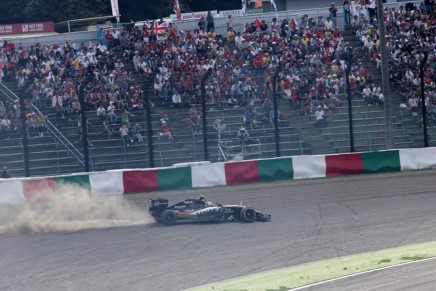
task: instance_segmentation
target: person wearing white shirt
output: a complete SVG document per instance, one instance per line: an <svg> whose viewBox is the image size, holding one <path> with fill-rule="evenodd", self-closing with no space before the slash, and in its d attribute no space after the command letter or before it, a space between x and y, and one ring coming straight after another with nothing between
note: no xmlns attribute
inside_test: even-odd
<svg viewBox="0 0 436 291"><path fill-rule="evenodd" d="M181 107L182 101L180 93L177 90L175 94L173 94L172 98L172 102L174 107Z"/></svg>
<svg viewBox="0 0 436 291"><path fill-rule="evenodd" d="M91 48L90 48L86 55L88 59L91 64L95 64L97 63L97 59L96 59L94 50Z"/></svg>
<svg viewBox="0 0 436 291"><path fill-rule="evenodd" d="M233 22L232 15L228 15L228 17L226 21L227 28L233 28Z"/></svg>
<svg viewBox="0 0 436 291"><path fill-rule="evenodd" d="M115 103L111 101L110 104L107 109L109 119L111 123L116 123L118 119L118 116L116 114L116 108L114 104Z"/></svg>
<svg viewBox="0 0 436 291"><path fill-rule="evenodd" d="M102 42L101 41L97 47L100 51L102 53L106 53L107 49L106 45Z"/></svg>
<svg viewBox="0 0 436 291"><path fill-rule="evenodd" d="M9 132L11 128L11 120L6 117L4 117L1 121L1 128L3 132Z"/></svg>
<svg viewBox="0 0 436 291"><path fill-rule="evenodd" d="M373 51L374 45L375 44L373 40L372 40L369 36L364 44L364 45L368 50L368 54L371 55Z"/></svg>
<svg viewBox="0 0 436 291"><path fill-rule="evenodd" d="M90 62L88 56L87 58L86 56L82 62L81 60L81 63L86 70L89 66L90 64Z"/></svg>
<svg viewBox="0 0 436 291"><path fill-rule="evenodd" d="M129 134L129 130L126 124L123 124L119 131L120 131L121 136L124 141L124 142L128 147L132 142L133 144L133 139L130 138Z"/></svg>
<svg viewBox="0 0 436 291"><path fill-rule="evenodd" d="M408 69L405 74L405 76L408 81L408 82L412 82L412 81L414 78L414 73L409 69Z"/></svg>
<svg viewBox="0 0 436 291"><path fill-rule="evenodd" d="M241 36L240 32L238 32L235 38L235 43L237 48L240 49L243 47L244 38Z"/></svg>
<svg viewBox="0 0 436 291"><path fill-rule="evenodd" d="M102 106L104 105L100 105L97 110L96 113L97 113L97 117L101 118L99 119L104 119L106 115L106 111L104 107Z"/></svg>
<svg viewBox="0 0 436 291"><path fill-rule="evenodd" d="M57 94L52 97L52 108L60 107L61 109L63 106L63 99L61 95Z"/></svg>
<svg viewBox="0 0 436 291"><path fill-rule="evenodd" d="M327 17L324 23L325 29L328 30L332 30L333 28L333 21L329 18L331 17Z"/></svg>
<svg viewBox="0 0 436 291"><path fill-rule="evenodd" d="M120 43L119 39L120 35L120 34L117 30L113 29L111 35L112 33L112 35L114 46L118 46Z"/></svg>
<svg viewBox="0 0 436 291"><path fill-rule="evenodd" d="M373 22L376 17L376 0L370 0L368 6L367 4L368 14L369 18L371 23L374 23Z"/></svg>
<svg viewBox="0 0 436 291"><path fill-rule="evenodd" d="M162 84L160 80L156 78L155 81L154 85L153 85L155 92L156 95L159 95L159 93L162 89Z"/></svg>
<svg viewBox="0 0 436 291"><path fill-rule="evenodd" d="M325 125L326 121L326 115L322 107L320 106L318 106L316 111L315 114L315 126L317 127L321 127Z"/></svg>
<svg viewBox="0 0 436 291"><path fill-rule="evenodd" d="M367 101L369 106L370 103L371 105L370 101L372 94L372 92L368 85L366 85L362 92L363 99Z"/></svg>
<svg viewBox="0 0 436 291"><path fill-rule="evenodd" d="M378 96L381 92L381 87L379 86L374 86L373 91L373 96Z"/></svg>
<svg viewBox="0 0 436 291"><path fill-rule="evenodd" d="M141 66L141 58L139 54L139 52L135 52L135 55L133 57L133 62L135 70L138 74L139 71Z"/></svg>
<svg viewBox="0 0 436 291"><path fill-rule="evenodd" d="M378 96L378 103L383 104L384 102L384 96L382 92L380 92Z"/></svg>
<svg viewBox="0 0 436 291"><path fill-rule="evenodd" d="M417 111L419 102L418 98L416 96L412 96L414 97L409 98L408 103L409 103L409 107L411 111Z"/></svg>
<svg viewBox="0 0 436 291"><path fill-rule="evenodd" d="M381 92L381 87L379 86L374 86L372 89L372 102L375 104L377 104L379 99L379 95Z"/></svg>
<svg viewBox="0 0 436 291"><path fill-rule="evenodd" d="M117 72L120 73L124 67L124 65L121 61L121 59L119 59L114 63L114 67Z"/></svg>

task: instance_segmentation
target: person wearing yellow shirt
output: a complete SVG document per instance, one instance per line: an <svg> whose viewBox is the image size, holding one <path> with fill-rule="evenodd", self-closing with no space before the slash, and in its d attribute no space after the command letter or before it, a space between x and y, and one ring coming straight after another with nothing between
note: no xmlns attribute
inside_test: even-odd
<svg viewBox="0 0 436 291"><path fill-rule="evenodd" d="M72 61L71 63L72 67L74 67L77 71L79 68L80 61L79 58L75 57Z"/></svg>
<svg viewBox="0 0 436 291"><path fill-rule="evenodd" d="M304 35L301 40L301 43L306 47L307 46L309 42L309 38L305 35Z"/></svg>
<svg viewBox="0 0 436 291"><path fill-rule="evenodd" d="M214 38L216 37L216 33L213 27L212 26L207 34L209 36L207 37Z"/></svg>
<svg viewBox="0 0 436 291"><path fill-rule="evenodd" d="M267 67L269 65L271 57L270 56L268 53L265 53L263 57L263 67Z"/></svg>
<svg viewBox="0 0 436 291"><path fill-rule="evenodd" d="M235 40L236 34L232 27L229 27L228 30L227 34L227 38L228 42L232 42L232 44Z"/></svg>

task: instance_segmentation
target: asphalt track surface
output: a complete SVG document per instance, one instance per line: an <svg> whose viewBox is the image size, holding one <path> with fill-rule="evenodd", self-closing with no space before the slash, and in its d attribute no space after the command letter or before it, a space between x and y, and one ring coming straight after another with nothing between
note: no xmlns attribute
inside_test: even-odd
<svg viewBox="0 0 436 291"><path fill-rule="evenodd" d="M9 235L0 235L0 290L180 290L204 284L282 267L353 254L434 240L436 232L436 170L407 173L372 175L245 185L238 186L130 195L126 198L146 212L149 197L165 196L172 202L204 194L211 201L229 203L243 203L272 214L272 221L261 223L183 224L167 227L153 223L144 225L67 232ZM434 286L434 281L422 282L423 286Z"/></svg>

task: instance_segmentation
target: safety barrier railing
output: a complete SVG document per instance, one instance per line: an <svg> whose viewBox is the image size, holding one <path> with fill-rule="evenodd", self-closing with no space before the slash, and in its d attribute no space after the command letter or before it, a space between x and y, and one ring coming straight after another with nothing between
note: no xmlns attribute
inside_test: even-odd
<svg viewBox="0 0 436 291"><path fill-rule="evenodd" d="M84 165L84 157L80 151L62 134L54 124L47 120L46 123L46 127L50 134L61 144L62 144L65 149L74 157L76 161L82 165ZM0 83L0 91L11 101L15 101L20 99L16 94L3 84ZM39 114L43 113L36 107L32 103L32 109Z"/></svg>
<svg viewBox="0 0 436 291"><path fill-rule="evenodd" d="M255 158L260 158L262 154L261 147L261 143L259 139L253 139L245 143L241 142L241 145L227 145L234 143L231 141L222 141L218 143L219 153L220 151L221 156L225 161L230 160L243 160L248 157Z"/></svg>

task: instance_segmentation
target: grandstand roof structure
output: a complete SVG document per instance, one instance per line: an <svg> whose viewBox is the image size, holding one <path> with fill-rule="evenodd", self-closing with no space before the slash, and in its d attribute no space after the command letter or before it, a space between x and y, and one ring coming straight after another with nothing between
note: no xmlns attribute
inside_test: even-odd
<svg viewBox="0 0 436 291"><path fill-rule="evenodd" d="M68 32L69 33L75 31L80 31L87 30L86 28L90 26L98 24L104 22L113 18L115 18L115 16L99 16L101 17L96 17L79 19L75 19L61 22L55 23L55 30L60 33L64 32Z"/></svg>

